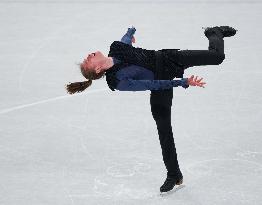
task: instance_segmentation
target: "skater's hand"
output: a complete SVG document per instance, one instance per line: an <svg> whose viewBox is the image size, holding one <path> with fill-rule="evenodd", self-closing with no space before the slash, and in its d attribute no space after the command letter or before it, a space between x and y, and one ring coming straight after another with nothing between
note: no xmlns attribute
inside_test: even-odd
<svg viewBox="0 0 262 205"><path fill-rule="evenodd" d="M136 29L133 25L131 28L128 28L127 33L128 37L129 35L130 37L134 35L136 31Z"/></svg>
<svg viewBox="0 0 262 205"><path fill-rule="evenodd" d="M207 83L203 82L202 81L203 78L198 79L198 76L194 77L194 75L193 75L189 78L188 79L188 83L187 81L188 85L193 86L203 87L204 89L204 85Z"/></svg>
<svg viewBox="0 0 262 205"><path fill-rule="evenodd" d="M121 43L122 42L126 44L131 45L133 45L131 44L136 42L134 35L134 34L136 30L134 26L130 27L132 28L128 28L128 30L123 36L121 39Z"/></svg>
<svg viewBox="0 0 262 205"><path fill-rule="evenodd" d="M134 36L133 36L131 41L133 42L131 43L135 43L136 41Z"/></svg>
<svg viewBox="0 0 262 205"><path fill-rule="evenodd" d="M133 25L130 29L129 27L127 32L131 37L132 35L132 40L131 38L132 43L135 43L135 39L134 35L136 31L135 27Z"/></svg>

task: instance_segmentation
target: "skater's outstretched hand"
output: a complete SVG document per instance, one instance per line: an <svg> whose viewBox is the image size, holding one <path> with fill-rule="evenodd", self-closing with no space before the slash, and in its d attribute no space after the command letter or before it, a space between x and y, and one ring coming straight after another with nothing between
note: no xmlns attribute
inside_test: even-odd
<svg viewBox="0 0 262 205"><path fill-rule="evenodd" d="M133 42L131 43L135 43L135 39L134 35L136 31L136 29L133 25L131 28L128 28L128 32L132 37L131 41Z"/></svg>
<svg viewBox="0 0 262 205"><path fill-rule="evenodd" d="M127 31L121 39L121 42L131 45L133 44L131 43L135 43L136 40L135 39L134 35L136 31L135 27L133 25L130 29L129 27Z"/></svg>
<svg viewBox="0 0 262 205"><path fill-rule="evenodd" d="M189 78L188 79L188 85L193 86L203 87L204 89L204 85L207 83L201 81L204 79L202 78L198 79L198 76L194 77L194 75L193 75Z"/></svg>
<svg viewBox="0 0 262 205"><path fill-rule="evenodd" d="M134 36L133 36L131 41L133 42L131 43L135 43L136 41Z"/></svg>

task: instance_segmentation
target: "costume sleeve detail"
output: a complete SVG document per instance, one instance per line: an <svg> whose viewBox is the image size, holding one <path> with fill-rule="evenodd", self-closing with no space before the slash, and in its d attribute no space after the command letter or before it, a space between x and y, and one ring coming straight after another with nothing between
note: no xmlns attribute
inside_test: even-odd
<svg viewBox="0 0 262 205"><path fill-rule="evenodd" d="M128 28L128 30L125 35L121 38L121 42L123 42L124 43L132 46L132 38L136 30L135 27L131 27L133 28Z"/></svg>
<svg viewBox="0 0 262 205"><path fill-rule="evenodd" d="M132 38L136 30L133 26L132 28L128 28L128 30L121 39L121 42L132 46ZM113 62L114 64L121 63L121 60L117 59L118 58L113 57Z"/></svg>
<svg viewBox="0 0 262 205"><path fill-rule="evenodd" d="M124 79L126 80L121 80L118 84L116 89L122 91L136 91L155 90L162 90L169 89L175 87L181 86L185 88L187 83L186 79L178 80L142 80Z"/></svg>

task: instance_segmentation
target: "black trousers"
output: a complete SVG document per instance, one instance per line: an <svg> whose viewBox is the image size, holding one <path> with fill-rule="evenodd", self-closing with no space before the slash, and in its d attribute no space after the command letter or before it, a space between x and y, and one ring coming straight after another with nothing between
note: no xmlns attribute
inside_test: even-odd
<svg viewBox="0 0 262 205"><path fill-rule="evenodd" d="M174 141L172 128L171 123L171 110L173 95L173 89L169 89L167 90L151 91L150 99L151 111L154 119L156 123L162 152L163 160L167 170L167 175L173 177L180 178L182 175L178 162L176 149ZM183 65L187 67L209 65L216 65L221 64L225 57L224 52L224 42L223 38L221 34L214 34L208 38L209 42L208 50L179 50L178 52L174 52L173 56L169 56L171 57Z"/></svg>

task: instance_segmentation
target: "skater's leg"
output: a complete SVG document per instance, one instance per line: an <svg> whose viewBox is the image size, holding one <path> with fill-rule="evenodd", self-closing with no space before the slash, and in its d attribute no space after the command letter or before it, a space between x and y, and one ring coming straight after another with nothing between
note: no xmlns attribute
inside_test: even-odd
<svg viewBox="0 0 262 205"><path fill-rule="evenodd" d="M151 91L150 101L152 114L157 126L162 153L163 159L165 165L169 176L176 178L178 178L182 176L182 174L179 168L179 167L175 145L173 135L171 123L171 110L173 94L173 90L171 88L170 90L160 91Z"/></svg>
<svg viewBox="0 0 262 205"><path fill-rule="evenodd" d="M222 63L225 58L224 49L224 42L222 34L216 33L214 33L214 34L208 37L209 43L209 45L208 50L180 50L176 52L172 55L172 58L181 64L187 67L195 66L210 65L218 65Z"/></svg>

